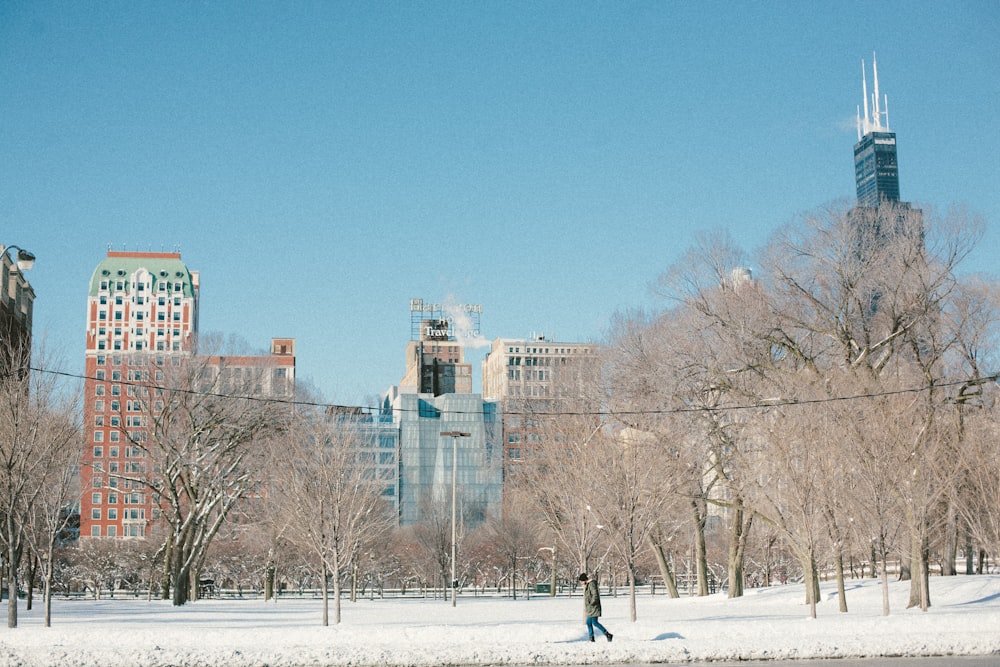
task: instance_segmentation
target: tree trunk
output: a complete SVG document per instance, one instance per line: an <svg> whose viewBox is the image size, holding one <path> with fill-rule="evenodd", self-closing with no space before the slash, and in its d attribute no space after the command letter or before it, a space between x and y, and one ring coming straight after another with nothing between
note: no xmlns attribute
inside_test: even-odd
<svg viewBox="0 0 1000 667"><path fill-rule="evenodd" d="M630 621L634 623L637 619L635 572L635 562L629 561L628 565L629 597Z"/></svg>
<svg viewBox="0 0 1000 667"><path fill-rule="evenodd" d="M38 557L31 557L29 561L26 586L26 603L25 607L26 611L31 611L33 606L33 593L38 573L39 561Z"/></svg>
<svg viewBox="0 0 1000 667"><path fill-rule="evenodd" d="M820 597L818 574L814 556L811 552L802 557L804 581L806 588L806 600L810 610L810 617L814 619L817 617L816 607Z"/></svg>
<svg viewBox="0 0 1000 667"><path fill-rule="evenodd" d="M45 580L43 597L44 613L44 627L51 627L51 611L52 583L54 555L54 540L50 539L47 549L47 556L45 566Z"/></svg>
<svg viewBox="0 0 1000 667"><path fill-rule="evenodd" d="M329 624L329 607L327 581L327 570L325 561L323 561L321 572L321 588L322 610L322 625L326 628Z"/></svg>
<svg viewBox="0 0 1000 667"><path fill-rule="evenodd" d="M911 577L910 595L907 608L918 607L923 611L927 611L930 607L929 586L929 548L926 534L911 536L911 558L916 567L916 576Z"/></svg>
<svg viewBox="0 0 1000 667"><path fill-rule="evenodd" d="M170 587L173 556L173 541L172 532L169 532L164 547L164 558L161 576L161 582L160 586L161 592L161 599L166 600L170 600Z"/></svg>
<svg viewBox="0 0 1000 667"><path fill-rule="evenodd" d="M955 576L957 573L956 566L956 556L958 552L958 538L957 513L954 503L949 501L947 506L946 515L946 522L944 528L944 543L942 547L943 553L941 567L941 576Z"/></svg>
<svg viewBox="0 0 1000 667"><path fill-rule="evenodd" d="M653 552L656 558L659 568L667 589L667 593L670 598L678 598L679 595L674 577L664 553L661 545L650 536L649 541Z"/></svg>
<svg viewBox="0 0 1000 667"><path fill-rule="evenodd" d="M698 499L693 499L692 504L695 533L695 554L697 578L698 582L698 596L705 596L709 595L708 580L707 553L705 533L706 518Z"/></svg>
<svg viewBox="0 0 1000 667"><path fill-rule="evenodd" d="M340 556L339 551L334 549L334 559L332 575L333 583L334 623L339 625L341 621L341 594L340 575L339 560Z"/></svg>
<svg viewBox="0 0 1000 667"><path fill-rule="evenodd" d="M17 593L18 585L18 580L17 575L18 571L19 551L14 545L14 540L11 527L8 525L7 573L8 609L8 628L16 628L18 623ZM8 524L12 521L8 518Z"/></svg>
<svg viewBox="0 0 1000 667"><path fill-rule="evenodd" d="M737 498L736 505L732 521L728 558L728 573L729 583L728 598L742 597L744 593L744 558L747 539L753 520L752 513L744 524L744 507L742 498Z"/></svg>
<svg viewBox="0 0 1000 667"><path fill-rule="evenodd" d="M265 569L264 584L265 601L271 600L274 595L275 567L272 559L269 558Z"/></svg>
<svg viewBox="0 0 1000 667"><path fill-rule="evenodd" d="M835 556L835 571L839 602L839 611L842 613L847 613L848 609L847 605L844 575L843 553L838 546Z"/></svg>
<svg viewBox="0 0 1000 667"><path fill-rule="evenodd" d="M881 578L882 598L883 616L889 616L890 612L889 586L888 579L886 546L884 536L881 536L879 542L879 548L881 559Z"/></svg>

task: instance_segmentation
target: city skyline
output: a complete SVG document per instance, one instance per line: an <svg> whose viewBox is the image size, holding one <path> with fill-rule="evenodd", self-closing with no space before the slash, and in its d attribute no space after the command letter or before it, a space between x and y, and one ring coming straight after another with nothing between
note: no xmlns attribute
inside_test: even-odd
<svg viewBox="0 0 1000 667"><path fill-rule="evenodd" d="M11 2L0 8L0 243L23 247L38 256L28 279L35 290L34 341L58 357L58 369L83 375L86 281L107 250L180 250L183 262L202 274L201 332L240 336L256 350L278 335L297 339L298 375L334 403L365 405L404 376L410 300L482 304L480 342L542 334L561 342L600 342L618 309L666 307L647 287L704 232L725 228L749 251L801 212L854 196L853 159L861 64L877 52L880 84L892 103L892 130L898 137L900 197L926 210L965 206L989 221L987 233L967 269L996 274L1000 130L996 123L1000 9L988 2L816 6L806 15L789 2L734 11L726 4L545 5L261 5L103 6L99 13L71 5ZM484 346L466 350L478 392Z"/></svg>

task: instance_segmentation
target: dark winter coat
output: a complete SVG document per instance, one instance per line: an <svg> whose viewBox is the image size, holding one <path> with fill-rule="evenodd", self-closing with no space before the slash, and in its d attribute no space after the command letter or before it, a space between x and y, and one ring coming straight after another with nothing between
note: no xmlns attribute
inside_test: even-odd
<svg viewBox="0 0 1000 667"><path fill-rule="evenodd" d="M585 618L600 617L602 612L600 595L597 581L592 579L587 582L584 593Z"/></svg>

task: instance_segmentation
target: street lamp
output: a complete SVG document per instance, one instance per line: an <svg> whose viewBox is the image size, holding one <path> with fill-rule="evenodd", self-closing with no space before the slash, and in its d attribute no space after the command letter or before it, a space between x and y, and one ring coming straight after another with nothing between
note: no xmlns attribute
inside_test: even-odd
<svg viewBox="0 0 1000 667"><path fill-rule="evenodd" d="M34 254L15 245L3 246L3 253L6 254L11 250L17 250L15 261L16 266L19 271L22 272L30 270L33 266L35 259L35 255Z"/></svg>
<svg viewBox="0 0 1000 667"><path fill-rule="evenodd" d="M455 607L457 602L456 597L457 589L456 566L457 553L456 536L456 527L457 485L457 444L458 438L465 437L470 437L471 433L454 430L440 432L441 437L450 436L453 440L452 477L452 485L451 550L452 606Z"/></svg>

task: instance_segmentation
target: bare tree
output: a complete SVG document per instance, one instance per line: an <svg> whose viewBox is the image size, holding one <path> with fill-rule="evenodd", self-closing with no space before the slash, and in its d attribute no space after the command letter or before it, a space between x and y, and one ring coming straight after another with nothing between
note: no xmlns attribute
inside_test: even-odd
<svg viewBox="0 0 1000 667"><path fill-rule="evenodd" d="M65 486L54 488L51 484L61 482L70 465L70 449L77 444L78 426L72 418L73 401L60 392L55 375L31 368L29 347L5 341L7 348L0 352L11 364L0 376L0 526L0 533L8 592L7 626L11 628L17 627L19 575L28 541L30 528L37 517L47 515L45 503L55 496L63 496L54 503L68 500ZM37 368L44 367L40 359Z"/></svg>
<svg viewBox="0 0 1000 667"><path fill-rule="evenodd" d="M198 597L198 575L213 539L231 513L256 493L263 475L265 458L264 440L279 430L288 411L261 399L261 369L240 369L238 373L229 373L224 357L199 356L186 358L176 365L149 369L164 374L163 381L152 380L140 387L133 405L139 409L144 430L127 429L128 420L121 418L122 437L131 445L141 449L146 460L143 468L119 472L115 476L137 487L147 486L170 529L167 535L165 566L169 575L173 603L178 606Z"/></svg>
<svg viewBox="0 0 1000 667"><path fill-rule="evenodd" d="M270 501L276 503L287 518L287 530L283 531L286 539L298 545L315 559L320 578L323 602L323 626L329 625L327 578L333 583L334 624L341 622L341 581L350 566L371 541L377 539L394 524L383 494L386 482L377 476L377 443L364 436L364 415L334 413L323 415L310 410L301 410L283 443L281 456L284 473L274 480L268 492Z"/></svg>

